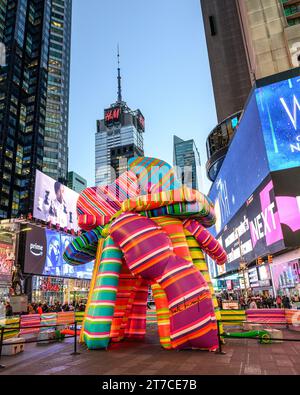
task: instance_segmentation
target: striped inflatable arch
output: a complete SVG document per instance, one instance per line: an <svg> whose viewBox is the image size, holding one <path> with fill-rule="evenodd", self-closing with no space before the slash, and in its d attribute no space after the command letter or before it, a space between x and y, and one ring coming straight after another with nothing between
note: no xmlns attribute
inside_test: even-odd
<svg viewBox="0 0 300 395"><path fill-rule="evenodd" d="M210 255L220 265L226 261L225 251L206 229L215 223L215 216L213 204L206 196L179 183L175 178L174 169L163 161L153 158L132 158L129 163L129 171L125 173L111 185L85 189L78 200L79 224L86 232L69 245L63 257L70 264L82 264L96 258L87 308L84 317L81 337L90 349L107 348L110 341L119 341L128 337L139 338L144 337L146 330L146 312L148 288L151 284L156 305L158 329L162 346L167 349L198 348L208 350L217 350L218 344L216 320L220 318L216 300L202 251Z"/></svg>

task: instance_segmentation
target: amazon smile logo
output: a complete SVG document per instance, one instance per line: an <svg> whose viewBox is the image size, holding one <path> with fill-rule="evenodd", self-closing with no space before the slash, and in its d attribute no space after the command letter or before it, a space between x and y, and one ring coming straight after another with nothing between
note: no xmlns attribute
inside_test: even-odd
<svg viewBox="0 0 300 395"><path fill-rule="evenodd" d="M30 253L35 256L42 256L43 254L43 246L39 245L36 243L31 243L30 246Z"/></svg>

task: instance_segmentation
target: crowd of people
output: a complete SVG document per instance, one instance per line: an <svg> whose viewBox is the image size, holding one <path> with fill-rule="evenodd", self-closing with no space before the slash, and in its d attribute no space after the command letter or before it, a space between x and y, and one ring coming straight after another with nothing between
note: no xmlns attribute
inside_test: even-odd
<svg viewBox="0 0 300 395"><path fill-rule="evenodd" d="M27 314L39 314L55 312L59 312L78 311L84 312L86 307L85 303L81 302L74 302L70 303L64 302L63 304L57 301L53 304L48 304L47 302L41 303L42 302L36 303L29 303L27 309ZM6 302L5 306L6 312L6 317L10 317L14 315L12 307L10 303Z"/></svg>
<svg viewBox="0 0 300 395"><path fill-rule="evenodd" d="M219 306L222 310L222 301L237 301L242 309L246 309L275 308L281 308L290 309L294 307L296 303L300 302L300 297L296 294L290 297L286 295L279 295L275 298L270 294L253 294L250 292L246 297L242 294L237 292L229 293L226 290L217 296Z"/></svg>

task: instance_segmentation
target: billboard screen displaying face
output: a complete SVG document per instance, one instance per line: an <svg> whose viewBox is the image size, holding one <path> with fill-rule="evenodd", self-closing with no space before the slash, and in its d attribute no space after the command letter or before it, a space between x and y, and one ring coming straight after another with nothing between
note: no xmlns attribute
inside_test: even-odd
<svg viewBox="0 0 300 395"><path fill-rule="evenodd" d="M270 170L275 171L300 166L300 132L299 128L300 122L300 76L256 89L256 98L261 121L262 128L269 162Z"/></svg>
<svg viewBox="0 0 300 395"><path fill-rule="evenodd" d="M68 264L63 260L63 254L69 243L73 241L74 237L51 230L41 228L31 225L32 229L26 236L25 256L24 269L24 273L38 275L42 275L54 277L61 277L79 279L91 279L94 263L93 261L87 264L75 266L75 267Z"/></svg>
<svg viewBox="0 0 300 395"><path fill-rule="evenodd" d="M235 135L231 143L217 178L212 187L209 196L212 200L215 206L217 221L213 233L218 234L243 205L248 198L268 175L269 171L268 162L261 127L255 94L255 91L251 96L242 118L239 124Z"/></svg>
<svg viewBox="0 0 300 395"><path fill-rule="evenodd" d="M54 224L59 224L61 228L75 229L73 231L78 231L77 214L76 204L79 196L79 194L37 170L36 172L35 189L33 216L37 219L47 222L51 221Z"/></svg>

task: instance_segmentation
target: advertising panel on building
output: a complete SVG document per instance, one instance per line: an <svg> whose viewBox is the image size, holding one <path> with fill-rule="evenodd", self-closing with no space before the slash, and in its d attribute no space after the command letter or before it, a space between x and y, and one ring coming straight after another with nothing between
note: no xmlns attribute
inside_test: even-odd
<svg viewBox="0 0 300 395"><path fill-rule="evenodd" d="M12 284L12 273L16 258L16 235L20 229L19 224L4 223L6 222L1 220L0 227L0 300L6 300L9 296L10 289Z"/></svg>
<svg viewBox="0 0 300 395"><path fill-rule="evenodd" d="M83 265L72 266L66 263L63 259L63 254L67 246L75 237L52 230L42 228L37 226L31 225L32 229L26 236L24 267L24 273L36 275L57 277L79 279L86 279L91 280L94 262Z"/></svg>
<svg viewBox="0 0 300 395"><path fill-rule="evenodd" d="M62 228L72 229L77 232L78 228L76 204L79 196L79 194L57 181L37 170L36 174L35 191L33 217L37 219L54 224L58 224Z"/></svg>
<svg viewBox="0 0 300 395"><path fill-rule="evenodd" d="M267 79L258 81L257 86L252 92L237 130L216 180L213 185L209 195L215 205L217 220L214 231L228 254L228 262L218 274L223 276L238 270L241 260L245 260L247 264L255 265L257 259L262 257L265 263L267 255L275 256L274 265L271 261L262 268L253 269L249 278L251 288L271 286L271 271L275 293L294 288L300 290L300 281L295 261L300 260L300 254L296 254L294 261L289 258L289 251L300 251L300 134L299 130L300 108L300 76L295 77L295 72L287 72Z"/></svg>

